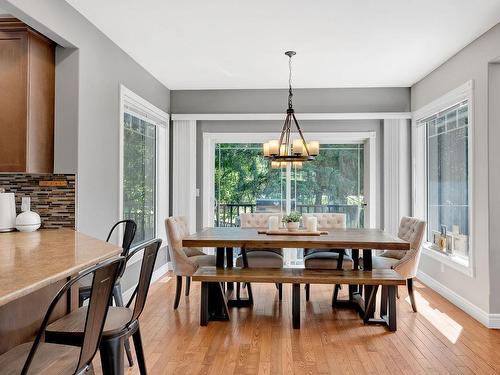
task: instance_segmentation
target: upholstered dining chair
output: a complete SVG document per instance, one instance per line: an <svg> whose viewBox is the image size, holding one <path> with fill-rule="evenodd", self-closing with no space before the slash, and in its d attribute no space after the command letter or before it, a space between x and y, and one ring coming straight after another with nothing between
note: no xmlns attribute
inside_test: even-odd
<svg viewBox="0 0 500 375"><path fill-rule="evenodd" d="M421 246L425 234L426 222L417 218L409 217L403 217L400 222L398 233L398 237L403 240L409 242L411 246L409 251L393 250L386 250L379 255L372 258L372 268L391 268L398 272L402 277L406 278L408 291L409 296L413 311L417 312L413 289L413 279L416 275L421 252Z"/></svg>
<svg viewBox="0 0 500 375"><path fill-rule="evenodd" d="M278 248L276 249L261 249L245 248L246 256L249 268L283 268L283 250ZM243 229L268 229L269 218L274 216L278 218L278 222L281 222L282 216L280 213L242 213L239 218L240 220L240 227ZM236 266L241 267L245 264L241 253L236 260ZM279 294L279 299L282 300L282 284L276 284ZM237 287L237 293L239 295L240 285L238 282Z"/></svg>
<svg viewBox="0 0 500 375"><path fill-rule="evenodd" d="M216 266L216 259L215 255L207 255L199 248L187 248L182 246L182 239L190 234L187 219L182 216L168 218L165 222L168 242L169 253L173 268L174 273L176 276L176 292L174 304L174 309L178 309L182 287L182 276L186 277L186 286L185 295L188 296L190 291L190 285L191 277L200 266Z"/></svg>
<svg viewBox="0 0 500 375"><path fill-rule="evenodd" d="M350 255L346 253L345 249L304 249L304 265L306 269L353 269L353 261ZM318 230L343 229L346 229L346 214L340 213L304 213L303 218L304 222L310 217L317 217ZM332 297L332 307L337 300L340 285L335 285ZM308 301L310 297L310 285L306 283L306 300Z"/></svg>

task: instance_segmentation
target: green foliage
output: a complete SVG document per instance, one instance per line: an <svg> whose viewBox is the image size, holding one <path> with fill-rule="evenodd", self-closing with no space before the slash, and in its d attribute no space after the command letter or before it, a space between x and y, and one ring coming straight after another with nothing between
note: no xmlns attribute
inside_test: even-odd
<svg viewBox="0 0 500 375"><path fill-rule="evenodd" d="M155 208L155 201L156 141L156 131L155 126L126 113L124 115L124 122L123 191L123 200L124 218L136 221L138 227L133 243L137 243L154 237L155 233L155 222L154 218Z"/></svg>
<svg viewBox="0 0 500 375"><path fill-rule="evenodd" d="M322 145L319 156L313 162L305 162L302 169L292 170L292 196L296 198L296 204L311 205L347 204L347 197L354 201L353 197L358 197L358 202L363 200L363 145L339 145ZM269 161L263 158L261 144L218 144L216 149L215 172L215 192L217 201L221 204L236 203L248 203L255 204L257 199L273 199L280 200L285 193L285 172L279 169L271 169Z"/></svg>
<svg viewBox="0 0 500 375"><path fill-rule="evenodd" d="M257 199L263 198L268 199L280 199L281 195L281 171L270 168L269 162L262 157L262 152L261 145L255 144L219 144L216 149L215 188L215 196L219 203L255 203Z"/></svg>
<svg viewBox="0 0 500 375"><path fill-rule="evenodd" d="M300 213L298 212L291 212L290 214L286 215L283 216L282 221L283 223L296 222L300 222L300 221L302 217Z"/></svg>

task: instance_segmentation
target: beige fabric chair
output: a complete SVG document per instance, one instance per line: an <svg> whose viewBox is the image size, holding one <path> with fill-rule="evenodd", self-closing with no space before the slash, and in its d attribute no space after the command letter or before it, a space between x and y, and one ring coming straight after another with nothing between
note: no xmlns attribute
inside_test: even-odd
<svg viewBox="0 0 500 375"><path fill-rule="evenodd" d="M283 249L257 249L247 248L246 250L249 267L262 268L279 268L283 267ZM242 213L240 216L240 227L244 229L256 229L261 230L268 229L269 218L273 216L278 217L278 221L281 223L282 215L278 213ZM240 267L243 266L243 259L241 255L239 255L236 261L236 266Z"/></svg>
<svg viewBox="0 0 500 375"><path fill-rule="evenodd" d="M413 310L417 312L413 290L413 279L416 275L421 252L421 246L425 234L426 222L413 217L402 217L398 232L398 237L403 240L410 242L411 246L411 250L407 251L385 250L381 255L373 257L372 262L373 269L380 268L391 268L397 271L403 277L407 279L407 283L408 291Z"/></svg>
<svg viewBox="0 0 500 375"><path fill-rule="evenodd" d="M190 289L190 276L194 274L197 269L202 266L215 266L216 262L216 255L206 255L200 248L186 248L182 246L182 239L190 234L187 221L185 217L180 216L178 217L170 217L165 221L168 243L169 253L173 268L174 273L176 276L176 294L174 304L174 309L177 309L180 300L180 296L182 288L182 276L186 276L186 288L185 293L188 297Z"/></svg>
<svg viewBox="0 0 500 375"><path fill-rule="evenodd" d="M245 248L249 268L283 268L283 249L259 249ZM244 229L268 229L269 218L273 216L278 217L278 221L281 223L282 215L278 213L242 213L240 216L240 227ZM236 267L243 267L243 258L241 254L236 258ZM282 299L282 284L275 284L279 292L279 299ZM239 295L240 286L238 282L237 287L237 295Z"/></svg>
<svg viewBox="0 0 500 375"><path fill-rule="evenodd" d="M304 249L304 265L306 269L353 269L353 261L350 255L346 253L344 249ZM346 227L346 214L340 213L305 213L303 216L304 223L308 217L316 217L318 222L318 230L345 229ZM332 305L336 302L338 293L340 287L335 284L332 300ZM306 299L308 302L310 295L310 285L306 283ZM343 254L342 260L339 264L340 254Z"/></svg>

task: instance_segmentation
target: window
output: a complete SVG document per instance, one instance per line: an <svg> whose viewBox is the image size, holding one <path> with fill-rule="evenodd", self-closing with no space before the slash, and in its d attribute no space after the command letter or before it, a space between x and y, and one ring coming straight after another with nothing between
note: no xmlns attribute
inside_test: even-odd
<svg viewBox="0 0 500 375"><path fill-rule="evenodd" d="M321 152L314 162L305 162L302 168L291 168L272 169L269 161L262 156L262 143L216 143L215 148L215 171L214 190L215 194L214 219L214 226L238 226L239 213L250 212L286 212L287 209L303 213L324 212L340 212L346 214L348 227L364 227L364 199L363 195L364 173L363 159L364 155L364 144L321 144Z"/></svg>
<svg viewBox="0 0 500 375"><path fill-rule="evenodd" d="M152 124L137 117L129 113L124 114L123 177L123 219L133 219L137 225L136 235L134 240L135 244L155 238L156 226L155 220L156 210L156 127Z"/></svg>
<svg viewBox="0 0 500 375"><path fill-rule="evenodd" d="M204 133L204 191L203 201L206 226L239 226L239 214L246 212L277 212L298 211L302 213L311 212L339 212L346 213L347 227L358 227L369 226L368 204L372 195L370 180L375 178L373 172L365 161L371 158L373 164L377 163L370 151L374 149L375 133L315 133L308 135L322 140L320 154L314 162L306 162L301 169L290 166L274 170L262 154L262 143L269 139L269 134L239 133ZM286 266L294 267L303 264L302 249L290 249L283 253Z"/></svg>
<svg viewBox="0 0 500 375"><path fill-rule="evenodd" d="M302 212L334 212L345 213L347 227L356 228L364 226L364 144L359 142L354 144L321 144L321 152L312 163L304 163L301 169L292 169L292 209Z"/></svg>
<svg viewBox="0 0 500 375"><path fill-rule="evenodd" d="M138 244L163 235L156 224L167 215L166 200L168 196L166 179L167 173L167 135L168 115L122 86L122 100L121 155L121 218L134 220L137 225L137 229L133 245Z"/></svg>
<svg viewBox="0 0 500 375"><path fill-rule="evenodd" d="M470 215L471 209L470 194L471 178L470 167L471 163L470 138L470 89L468 85L460 90L449 94L442 101L441 108L430 110L418 116L414 124L415 149L414 154L416 174L414 173L416 189L415 199L416 211L421 211L419 216L427 218L427 240L426 249L468 267L469 263L471 236L471 220ZM425 192L418 192L422 188Z"/></svg>

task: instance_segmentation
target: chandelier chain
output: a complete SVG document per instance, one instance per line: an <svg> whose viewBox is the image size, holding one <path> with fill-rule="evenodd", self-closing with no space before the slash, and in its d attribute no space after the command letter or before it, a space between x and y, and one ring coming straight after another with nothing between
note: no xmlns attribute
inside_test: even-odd
<svg viewBox="0 0 500 375"><path fill-rule="evenodd" d="M289 87L288 104L288 108L291 109L293 108L292 100L293 96L292 87L292 57L290 54L289 59Z"/></svg>

